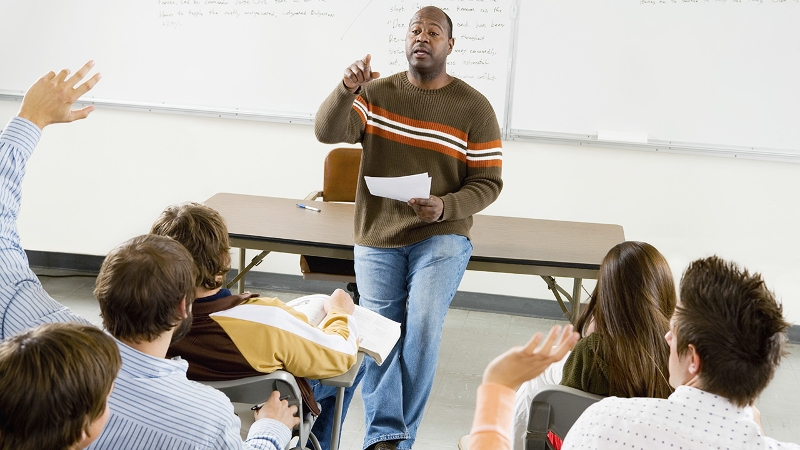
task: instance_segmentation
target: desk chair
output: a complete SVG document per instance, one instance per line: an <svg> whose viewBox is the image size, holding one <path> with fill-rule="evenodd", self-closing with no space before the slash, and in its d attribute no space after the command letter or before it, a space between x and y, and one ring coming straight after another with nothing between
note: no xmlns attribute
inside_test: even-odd
<svg viewBox="0 0 800 450"><path fill-rule="evenodd" d="M222 381L206 381L202 383L219 390L228 396L231 402L257 404L263 402L272 391L277 390L281 393L282 398L286 395L289 405L297 405L301 422L293 435L299 436L298 445L293 450L305 449L304 444L310 440L315 450L321 450L319 442L311 431L315 418L309 413L302 413L302 395L292 374L283 370L279 370L272 373L234 380ZM339 376L320 380L320 384L338 387L337 391L331 440L331 450L338 450L343 410L344 392L346 388L352 386L364 359L364 353L359 351L357 355L357 362L346 372Z"/></svg>
<svg viewBox="0 0 800 450"><path fill-rule="evenodd" d="M325 159L324 168L323 190L311 192L304 200L313 201L319 198L324 202L354 202L355 198L361 159L361 148L335 148L329 152ZM300 260L301 271L304 279L324 281L334 281L347 283L347 290L353 293L354 301L358 304L359 296L357 288L353 261L342 259L305 255L301 255Z"/></svg>
<svg viewBox="0 0 800 450"><path fill-rule="evenodd" d="M560 385L553 385L545 387L535 394L532 402L524 446L525 450L546 450L551 448L547 439L548 431L552 431L563 439L586 408L605 397Z"/></svg>
<svg viewBox="0 0 800 450"><path fill-rule="evenodd" d="M285 370L278 370L273 373L233 380L219 381L206 381L200 382L223 392L233 403L242 403L259 404L266 400L271 393L276 390L280 392L282 399L286 399L290 405L298 406L298 415L301 419L300 423L293 431L293 436L299 436L298 445L292 450L300 450L305 449L305 443L310 440L315 450L321 450L319 443L311 431L315 418L311 413L303 411L302 394L293 375Z"/></svg>

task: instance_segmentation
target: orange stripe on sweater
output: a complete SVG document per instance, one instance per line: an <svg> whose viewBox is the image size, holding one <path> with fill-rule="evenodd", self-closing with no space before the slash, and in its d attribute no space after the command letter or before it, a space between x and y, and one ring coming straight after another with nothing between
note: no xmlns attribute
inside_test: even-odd
<svg viewBox="0 0 800 450"><path fill-rule="evenodd" d="M471 168L481 168L498 167L502 167L502 159L492 159L490 160L467 160L467 166Z"/></svg>
<svg viewBox="0 0 800 450"><path fill-rule="evenodd" d="M499 150L502 146L501 140L492 140L494 141L484 142L478 143L468 142L468 147L467 145L468 150L483 150L496 148Z"/></svg>
<svg viewBox="0 0 800 450"><path fill-rule="evenodd" d="M365 131L368 133L393 141L406 145L432 150L457 159L463 162L466 162L466 155L449 147L433 142L413 138L405 136L380 128L367 124Z"/></svg>
<svg viewBox="0 0 800 450"><path fill-rule="evenodd" d="M441 124L441 123L417 120L393 113L379 107L373 106L370 110L376 114L390 120L414 127L446 133L459 140L466 142L468 138L466 133L458 129ZM420 132L415 130L407 130L411 132Z"/></svg>
<svg viewBox="0 0 800 450"><path fill-rule="evenodd" d="M366 124L367 120L367 119L363 112L360 108L356 106L354 101L354 103L352 107L359 115L362 121L362 124ZM363 106L364 102L363 100L360 96L356 98L356 102L360 102Z"/></svg>

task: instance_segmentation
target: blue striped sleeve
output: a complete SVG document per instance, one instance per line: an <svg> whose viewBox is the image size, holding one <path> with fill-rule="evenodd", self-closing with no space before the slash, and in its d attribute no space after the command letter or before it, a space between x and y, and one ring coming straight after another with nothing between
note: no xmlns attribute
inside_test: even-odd
<svg viewBox="0 0 800 450"><path fill-rule="evenodd" d="M15 116L0 133L0 339L4 339L30 327L43 323L73 321L88 323L51 298L43 289L38 279L29 267L27 257L21 246L17 226L17 222L21 201L21 184L24 177L26 164L41 136L41 130L31 122Z"/></svg>

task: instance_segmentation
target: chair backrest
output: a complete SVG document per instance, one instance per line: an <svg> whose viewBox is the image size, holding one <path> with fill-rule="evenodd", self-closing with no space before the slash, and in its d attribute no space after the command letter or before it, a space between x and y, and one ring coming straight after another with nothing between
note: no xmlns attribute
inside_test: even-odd
<svg viewBox="0 0 800 450"><path fill-rule="evenodd" d="M605 397L560 385L550 385L544 387L533 396L525 441L525 450L543 450L547 448L547 432L552 431L563 439L585 409Z"/></svg>
<svg viewBox="0 0 800 450"><path fill-rule="evenodd" d="M360 148L335 148L329 152L325 160L324 167L323 194L323 201L342 202L355 202L355 197L362 152Z"/></svg>

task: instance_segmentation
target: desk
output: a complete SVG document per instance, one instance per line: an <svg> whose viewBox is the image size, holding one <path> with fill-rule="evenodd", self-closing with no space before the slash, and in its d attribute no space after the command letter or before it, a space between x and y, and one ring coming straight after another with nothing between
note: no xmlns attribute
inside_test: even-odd
<svg viewBox="0 0 800 450"><path fill-rule="evenodd" d="M568 318L574 319L579 308L581 283L583 278L596 279L602 259L613 246L624 241L623 228L617 225L558 221L496 216L477 214L474 219L471 235L473 251L467 270L537 275L545 280ZM219 193L207 200L206 205L217 210L226 220L232 246L240 248L240 290L243 290L243 276L270 252L291 253L347 259L353 259L353 226L354 204L315 202L314 206L321 209L319 213L295 207L304 200L224 193ZM559 286L553 277L574 278L572 294ZM245 268L245 249L255 249L263 251ZM571 309L567 310L561 295L571 303Z"/></svg>

